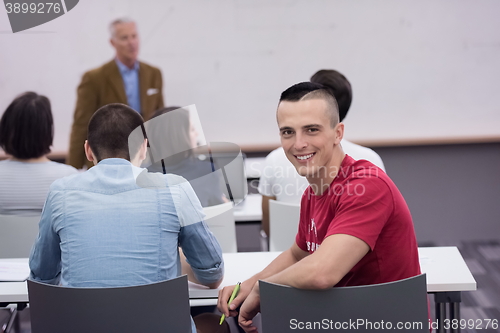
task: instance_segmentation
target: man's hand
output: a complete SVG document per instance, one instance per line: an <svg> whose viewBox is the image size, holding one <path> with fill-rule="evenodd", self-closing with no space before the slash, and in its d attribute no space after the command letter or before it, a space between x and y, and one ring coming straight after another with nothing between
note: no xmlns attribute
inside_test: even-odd
<svg viewBox="0 0 500 333"><path fill-rule="evenodd" d="M255 328L247 321L253 318L252 314L256 314L260 308L260 298L258 286L258 280L264 279L280 272L293 265L310 254L302 250L294 243L292 247L281 254L261 272L255 275L249 279L241 283L239 292L237 296L229 306L227 304L235 287L234 285L225 287L219 291L219 294L217 306L219 311L227 316L235 317L238 313L236 310L240 305L244 303L247 298L251 296L251 297L244 309L244 317L245 321L242 327L250 332L256 332Z"/></svg>
<svg viewBox="0 0 500 333"><path fill-rule="evenodd" d="M248 296L252 290L253 284L248 280L241 283L240 288L237 297L233 300L229 306L227 304L235 287L235 285L225 287L219 291L217 307L220 312L226 315L226 317L233 317L237 316L238 312L236 310L245 300Z"/></svg>
<svg viewBox="0 0 500 333"><path fill-rule="evenodd" d="M247 333L258 333L257 328L253 324L252 320L257 314L260 310L260 295L258 282L257 281L252 290L244 302L240 309L240 312L238 320L239 324L243 329Z"/></svg>

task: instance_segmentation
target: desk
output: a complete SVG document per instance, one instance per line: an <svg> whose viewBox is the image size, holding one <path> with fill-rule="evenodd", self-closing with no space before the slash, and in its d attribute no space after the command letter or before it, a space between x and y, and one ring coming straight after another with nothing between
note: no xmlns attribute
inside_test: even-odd
<svg viewBox="0 0 500 333"><path fill-rule="evenodd" d="M428 293L435 293L455 291L471 291L476 290L476 282L465 263L460 253L456 247L430 247L426 248L418 248L422 273L427 273L427 289ZM242 252L238 253L223 253L226 270L224 279L220 287L232 285L247 279L263 269L281 253L279 252ZM217 290L205 288L198 285L192 284L190 287L190 299L216 299L218 294ZM204 305L216 304L214 303L208 303Z"/></svg>
<svg viewBox="0 0 500 333"><path fill-rule="evenodd" d="M435 294L436 312L436 319L441 323L437 332L444 332L442 321L446 318L445 304L449 304L450 310L450 320L461 318L459 310L462 291L471 291L476 290L476 282L457 248L453 247L427 247L429 248L418 248L421 271L427 275L427 292ZM246 253L224 253L226 272L221 288L247 279L267 266L280 252L250 252ZM217 302L218 290L210 289L190 283L190 302L192 306L213 305Z"/></svg>
<svg viewBox="0 0 500 333"><path fill-rule="evenodd" d="M445 316L444 306L447 302L451 309L450 313L451 319L460 317L459 308L461 291L476 291L476 282L456 247L431 247L427 248L418 248L422 273L427 273L427 292L436 294L436 318L443 320ZM224 257L226 272L221 287L235 284L239 281L244 281L267 266L272 260L278 256L279 252L243 252L239 253L225 253ZM0 302L9 302L13 303L28 302L27 282L1 282L0 287ZM190 283L190 306L215 305L217 301L218 289L209 289L205 287ZM27 264L27 259L0 259L1 260L24 260Z"/></svg>
<svg viewBox="0 0 500 333"><path fill-rule="evenodd" d="M234 214L236 222L249 221L254 222L258 221L259 223L262 219L262 209L261 205L262 201L262 195L258 194L249 194L243 202L234 207Z"/></svg>
<svg viewBox="0 0 500 333"><path fill-rule="evenodd" d="M0 303L17 303L28 302L27 287L26 282L0 282ZM24 262L28 267L28 258L23 258L19 259L0 259L0 262Z"/></svg>
<svg viewBox="0 0 500 333"><path fill-rule="evenodd" d="M466 264L460 253L456 247L430 247L426 248L419 248L419 258L422 273L427 273L427 291L434 294L435 306L435 318L439 323L438 333L446 332L443 327L443 322L446 317L446 304L449 304L449 320L455 319L460 320L460 313L461 291L472 291L477 289L476 282ZM458 328L450 332L460 332Z"/></svg>

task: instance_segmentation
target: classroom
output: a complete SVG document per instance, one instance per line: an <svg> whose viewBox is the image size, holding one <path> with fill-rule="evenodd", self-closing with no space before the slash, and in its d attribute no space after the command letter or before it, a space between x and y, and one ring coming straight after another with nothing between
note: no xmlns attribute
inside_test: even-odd
<svg viewBox="0 0 500 333"><path fill-rule="evenodd" d="M226 273L225 279L237 279L232 285L251 276L236 277L233 271L243 256L253 265L252 273L259 272L285 248L272 246L262 232L262 196L259 192L259 181L266 170L266 156L281 145L276 113L280 95L288 86L307 81L320 69L335 69L347 77L353 92L348 116L343 120L345 140L371 149L381 158L387 174L400 191L411 213L422 267L434 260L427 250L432 248L455 249L474 281L474 287L461 290L461 300L438 303L430 293L432 320L436 319L437 307L450 302L449 315L458 311L458 318L479 321L500 319L500 204L500 111L496 93L500 84L500 3L495 0L420 1L314 0L293 0L253 1L231 0L200 1L62 0L65 12L48 22L13 33L7 5L0 12L0 117L14 99L24 92L31 91L49 97L53 116L54 136L49 159L62 163L67 159L79 84L86 72L113 60L116 51L110 43L109 25L115 18L128 17L135 21L140 42L138 60L161 70L163 106L179 106L196 115L195 123L199 145L224 143L233 151L213 155L226 166L230 155L235 162L225 175L219 170L232 190L223 194L237 205L226 205L222 212L203 208L207 217L230 216L234 241L217 239L223 248ZM11 306L0 310L0 328L12 322L10 332L31 332L28 319L20 309L14 319ZM203 302L190 294L191 306L214 306L214 302ZM0 305L5 305L1 298L7 282L0 282ZM461 332L474 332L481 328L464 326ZM0 147L0 161L9 158ZM230 323L231 332L238 332L237 323ZM297 230L295 226L289 233L294 238ZM305 318L295 322L313 322Z"/></svg>

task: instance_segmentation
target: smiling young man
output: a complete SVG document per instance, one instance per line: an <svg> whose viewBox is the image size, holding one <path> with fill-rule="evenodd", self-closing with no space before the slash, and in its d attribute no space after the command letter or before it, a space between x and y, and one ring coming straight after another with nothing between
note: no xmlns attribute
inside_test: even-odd
<svg viewBox="0 0 500 333"><path fill-rule="evenodd" d="M219 292L218 309L227 315L236 316L236 309L240 304L239 322L246 332L256 332L252 320L259 310L260 304L258 279L304 289L325 289L337 286L349 286L375 284L399 280L420 274L416 239L409 209L397 187L383 171L366 160L355 160L344 153L340 144L344 133L344 125L339 122L337 104L334 97L321 85L304 81L282 92L277 112L277 119L283 148L287 157L295 167L298 173L306 177L310 185L302 196L299 228L295 242L290 249L286 250L261 272L242 283L239 294L228 309L227 302L234 287L227 287Z"/></svg>
<svg viewBox="0 0 500 333"><path fill-rule="evenodd" d="M292 163L288 160L282 146L267 154L265 161L265 167L260 177L258 184L258 190L262 197L262 212L261 235L265 237L270 237L269 214L269 200L273 200L300 205L302 195L309 184L306 178L299 175L296 171ZM342 122L348 114L353 97L353 90L351 84L343 74L333 69L323 69L316 72L310 79L311 82L322 84L334 96L337 101L339 112L339 121ZM366 147L362 147L343 138L340 144L345 153L357 160L361 159L368 160L385 171L385 167L381 158L376 152Z"/></svg>
<svg viewBox="0 0 500 333"><path fill-rule="evenodd" d="M152 117L154 111L163 107L162 86L162 76L159 69L138 60L139 46L139 38L136 23L128 18L120 18L113 21L110 25L110 43L115 50L115 58L98 68L89 71L84 74L77 91L77 99L72 128L67 163L79 169L85 165L90 168L93 164L86 159L83 145L87 136L87 127L90 119L97 109L111 103L120 103L128 105L141 114L146 121Z"/></svg>

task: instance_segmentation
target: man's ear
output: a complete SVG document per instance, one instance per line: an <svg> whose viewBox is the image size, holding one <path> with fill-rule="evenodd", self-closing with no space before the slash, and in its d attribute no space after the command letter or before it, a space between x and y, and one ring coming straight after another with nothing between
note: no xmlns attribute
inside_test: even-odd
<svg viewBox="0 0 500 333"><path fill-rule="evenodd" d="M96 159L94 154L88 142L88 140L85 140L84 147L85 154L87 158L89 161L94 163L94 165L97 165L97 159Z"/></svg>
<svg viewBox="0 0 500 333"><path fill-rule="evenodd" d="M335 128L335 145L341 144L340 143L343 138L344 132L344 124L340 122L340 123L337 124Z"/></svg>

